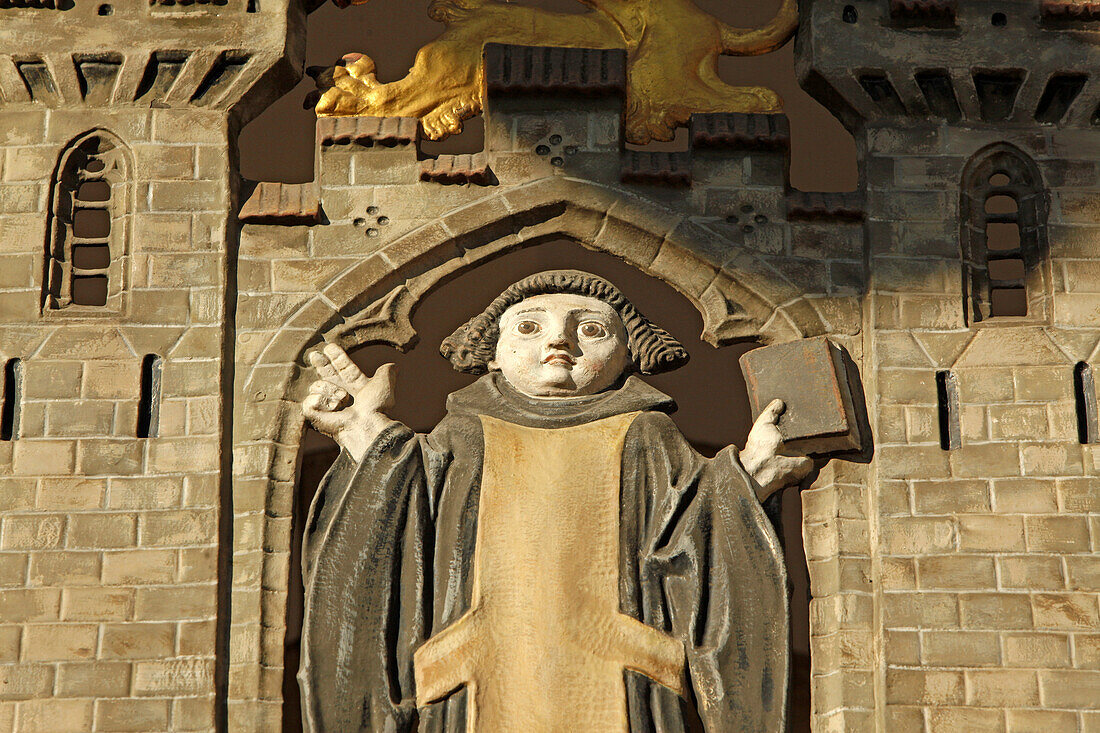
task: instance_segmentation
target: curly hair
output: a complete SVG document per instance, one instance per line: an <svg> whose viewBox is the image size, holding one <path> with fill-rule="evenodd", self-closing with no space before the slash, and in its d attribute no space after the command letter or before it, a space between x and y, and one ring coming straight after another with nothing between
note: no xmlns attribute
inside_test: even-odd
<svg viewBox="0 0 1100 733"><path fill-rule="evenodd" d="M481 313L468 321L442 342L440 352L458 371L476 374L487 373L489 362L494 359L498 339L500 318L508 308L532 296L560 293L591 297L607 303L618 313L628 336L628 348L634 370L645 375L671 371L685 364L690 357L683 346L665 330L652 323L610 282L592 274L574 270L552 270L531 275L509 286Z"/></svg>

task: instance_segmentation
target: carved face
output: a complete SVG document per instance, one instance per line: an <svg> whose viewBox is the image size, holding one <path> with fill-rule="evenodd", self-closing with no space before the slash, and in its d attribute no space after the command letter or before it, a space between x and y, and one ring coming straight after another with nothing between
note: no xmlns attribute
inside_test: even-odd
<svg viewBox="0 0 1100 733"><path fill-rule="evenodd" d="M508 308L501 317L495 358L488 365L491 370L499 370L512 386L528 396L549 398L591 395L605 390L617 381L629 364L628 337L618 314L611 306L595 298L570 294L547 294L530 297Z"/></svg>

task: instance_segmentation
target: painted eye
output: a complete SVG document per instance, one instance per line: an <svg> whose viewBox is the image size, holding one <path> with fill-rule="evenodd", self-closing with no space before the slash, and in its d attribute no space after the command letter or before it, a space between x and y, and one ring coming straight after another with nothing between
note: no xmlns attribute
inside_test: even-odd
<svg viewBox="0 0 1100 733"><path fill-rule="evenodd" d="M594 321L582 323L579 329L580 335L586 338L593 339L603 337L607 335L607 331L603 325Z"/></svg>
<svg viewBox="0 0 1100 733"><path fill-rule="evenodd" d="M536 334L541 330L541 326L536 321L526 320L516 323L515 330L518 334L526 336Z"/></svg>

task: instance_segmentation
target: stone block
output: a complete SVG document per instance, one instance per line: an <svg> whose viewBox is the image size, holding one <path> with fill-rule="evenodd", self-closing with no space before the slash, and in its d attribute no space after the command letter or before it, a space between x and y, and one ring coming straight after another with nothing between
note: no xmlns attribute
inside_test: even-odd
<svg viewBox="0 0 1100 733"><path fill-rule="evenodd" d="M888 592L883 595L884 622L887 627L896 628L954 628L959 626L959 597L953 593L910 592Z"/></svg>
<svg viewBox="0 0 1100 733"><path fill-rule="evenodd" d="M1066 587L1061 562L1057 557L1030 555L998 557L1001 581L1004 587L1012 589L1028 589L1045 590L1062 589Z"/></svg>
<svg viewBox="0 0 1100 733"><path fill-rule="evenodd" d="M175 644L175 625L171 623L107 623L103 625L99 657L103 659L158 659L172 656Z"/></svg>
<svg viewBox="0 0 1100 733"><path fill-rule="evenodd" d="M960 616L963 628L996 630L1011 629L1027 629L1032 627L1032 611L1028 595L1019 593L990 593L965 593L960 596Z"/></svg>
<svg viewBox="0 0 1100 733"><path fill-rule="evenodd" d="M95 658L98 638L98 627L94 624L33 624L25 627L23 642L23 660L28 661L63 661Z"/></svg>
<svg viewBox="0 0 1100 733"><path fill-rule="evenodd" d="M1016 476L1020 474L1020 461L1019 452L1015 444L986 443L978 444L964 445L957 449L948 451L952 474L957 477L968 478L982 478Z"/></svg>
<svg viewBox="0 0 1100 733"><path fill-rule="evenodd" d="M1052 513L1057 511L1058 499L1054 481L1042 479L1025 478L1023 479L999 479L994 481L992 491L995 510L1000 513Z"/></svg>
<svg viewBox="0 0 1100 733"><path fill-rule="evenodd" d="M206 547L202 548L185 548L180 551L180 560L179 581L183 583L216 582L218 573L218 560L216 547ZM284 573L279 577L285 577ZM211 541L217 538L212 537Z"/></svg>
<svg viewBox="0 0 1100 733"><path fill-rule="evenodd" d="M1068 557L1065 560L1069 576L1068 587L1072 590L1095 592L1100 592L1100 558L1093 554L1091 555Z"/></svg>
<svg viewBox="0 0 1100 733"><path fill-rule="evenodd" d="M982 731L988 733L992 733L1003 730L1003 714L1000 710L984 709L973 707L953 707L937 706L929 709L927 733L956 733L960 731Z"/></svg>
<svg viewBox="0 0 1100 733"><path fill-rule="evenodd" d="M955 528L954 522L945 518L904 518L900 517L883 524L880 528L884 553L892 555L911 555L934 554L954 550L956 545Z"/></svg>
<svg viewBox="0 0 1100 733"><path fill-rule="evenodd" d="M57 665L55 688L58 697L125 697L129 695L130 687L131 665L126 662L68 662Z"/></svg>
<svg viewBox="0 0 1100 733"><path fill-rule="evenodd" d="M886 668L886 703L891 704L957 705L964 703L965 687L963 673L959 671L933 670L920 670L897 668Z"/></svg>
<svg viewBox="0 0 1100 733"><path fill-rule="evenodd" d="M216 624L214 620L192 621L180 623L178 631L178 644L179 654L183 656L196 656L209 655L216 642Z"/></svg>
<svg viewBox="0 0 1100 733"><path fill-rule="evenodd" d="M1033 633L1010 633L1003 636L1004 662L1005 666L1027 668L1062 668L1071 666L1070 641L1068 634Z"/></svg>
<svg viewBox="0 0 1100 733"><path fill-rule="evenodd" d="M982 515L971 515L958 517L959 533L959 549L963 551L996 552L1021 551L1025 549L1024 526L1023 518L1016 516Z"/></svg>
<svg viewBox="0 0 1100 733"><path fill-rule="evenodd" d="M1037 674L1032 670L967 670L966 675L967 691L966 702L970 705L994 708L999 707L1036 707L1040 704Z"/></svg>
<svg viewBox="0 0 1100 733"><path fill-rule="evenodd" d="M122 621L132 619L134 607L134 590L129 588L64 588L62 596L62 618L66 620L101 621Z"/></svg>
<svg viewBox="0 0 1100 733"><path fill-rule="evenodd" d="M1093 710L1100 709L1100 671L1070 670L1061 671L1053 670L1039 671L1039 677L1044 701L1051 707L1084 710Z"/></svg>
<svg viewBox="0 0 1100 733"><path fill-rule="evenodd" d="M134 545L136 540L136 519L133 515L106 513L83 513L70 516L66 536L67 547L108 548L128 547Z"/></svg>
<svg viewBox="0 0 1100 733"><path fill-rule="evenodd" d="M1078 733L1077 715L1074 711L1010 709L1005 712L1008 733Z"/></svg>
<svg viewBox="0 0 1100 733"><path fill-rule="evenodd" d="M924 631L921 636L921 645L922 661L925 665L943 667L980 667L999 666L1001 662L999 634L992 632L966 631Z"/></svg>
<svg viewBox="0 0 1100 733"><path fill-rule="evenodd" d="M19 440L14 443L13 464L13 472L17 475L56 475L73 474L75 466L76 442L65 440Z"/></svg>
<svg viewBox="0 0 1100 733"><path fill-rule="evenodd" d="M216 609L216 588L212 585L195 585L160 588L138 588L135 618L139 620L159 621L164 620L180 620L212 617Z"/></svg>
<svg viewBox="0 0 1100 733"><path fill-rule="evenodd" d="M95 705L95 730L107 733L136 733L147 731L169 729L170 700L164 699L98 699Z"/></svg>
<svg viewBox="0 0 1100 733"><path fill-rule="evenodd" d="M932 589L949 589L970 590L996 587L996 580L993 558L979 555L943 555L918 558L918 580L920 587Z"/></svg>
<svg viewBox="0 0 1100 733"><path fill-rule="evenodd" d="M8 553L0 553L0 586L7 587L18 587L27 585L28 554L16 552Z"/></svg>
<svg viewBox="0 0 1100 733"><path fill-rule="evenodd" d="M143 477L110 477L107 503L109 509L160 509L178 506L183 492L183 478L172 476Z"/></svg>
<svg viewBox="0 0 1100 733"><path fill-rule="evenodd" d="M1086 516L1032 516L1026 518L1028 551L1036 552L1081 553L1088 553L1090 549L1089 529Z"/></svg>
<svg viewBox="0 0 1100 733"><path fill-rule="evenodd" d="M52 666L33 664L21 664L17 665L0 665L0 700L22 700L47 696L51 693L54 681L54 670Z"/></svg>
<svg viewBox="0 0 1100 733"><path fill-rule="evenodd" d="M1080 475L1083 471L1081 447L1076 444L1033 444L1022 446L1020 452L1023 468L1025 475L1044 476Z"/></svg>
<svg viewBox="0 0 1100 733"><path fill-rule="evenodd" d="M173 546L217 543L217 516L214 510L202 509L161 512L150 512L142 515L140 525L140 544L147 546Z"/></svg>
<svg viewBox="0 0 1100 733"><path fill-rule="evenodd" d="M990 512L990 499L988 482L981 480L966 480L932 481L914 480L911 485L915 509L918 514L937 515L970 512Z"/></svg>
<svg viewBox="0 0 1100 733"><path fill-rule="evenodd" d="M1035 627L1042 629L1075 629L1088 630L1095 629L1100 623L1100 612L1097 605L1097 596L1079 593L1036 593L1032 598Z"/></svg>
<svg viewBox="0 0 1100 733"><path fill-rule="evenodd" d="M103 568L102 573L102 583L114 585L169 584L175 580L178 559L176 550L132 550L104 553L102 557Z"/></svg>
<svg viewBox="0 0 1100 733"><path fill-rule="evenodd" d="M134 667L133 694L137 696L153 696L160 697L200 695L213 693L213 660L186 659L149 662L135 662Z"/></svg>
<svg viewBox="0 0 1100 733"><path fill-rule="evenodd" d="M56 477L41 479L35 503L37 509L47 511L58 511L102 508L107 486L107 479L93 479L80 477L68 478Z"/></svg>
<svg viewBox="0 0 1100 733"><path fill-rule="evenodd" d="M101 557L99 552L84 552L64 551L62 552L37 552L32 554L28 577L30 584L37 586L60 586L82 584L99 584L101 568Z"/></svg>
<svg viewBox="0 0 1100 733"><path fill-rule="evenodd" d="M2 518L3 533L2 547L6 550L30 549L39 550L59 547L62 542L65 524L65 516L55 515L13 515Z"/></svg>

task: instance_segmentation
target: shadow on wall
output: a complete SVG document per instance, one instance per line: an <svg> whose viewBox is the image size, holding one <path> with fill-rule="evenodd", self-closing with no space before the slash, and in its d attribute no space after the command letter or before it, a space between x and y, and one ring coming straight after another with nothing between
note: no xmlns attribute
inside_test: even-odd
<svg viewBox="0 0 1100 733"><path fill-rule="evenodd" d="M441 287L425 300L412 319L421 339L418 346L405 355L383 346L360 348L352 357L369 374L382 363L394 362L398 364L397 403L391 414L417 431L428 432L443 417L446 395L470 383L475 377L454 371L438 351L439 343L464 321L478 313L507 286L525 276L545 269L577 268L609 278L645 314L683 342L692 359L683 369L644 379L676 399L680 409L673 417L682 431L701 453L712 455L727 444L743 445L751 423L746 389L738 364L739 356L757 344L742 344L716 349L698 339L702 327L700 316L693 306L669 286L606 254L593 252L567 241L557 241L519 250L489 262ZM284 731L301 731L298 687L294 677L298 664L303 589L300 574L301 527L320 479L338 454L334 442L308 429L303 444L302 470L296 499L291 578L289 588L284 688ZM788 569L794 588L792 603L792 731L809 731L808 579L801 535L801 507L797 492L786 493L781 520L786 547Z"/></svg>
<svg viewBox="0 0 1100 733"><path fill-rule="evenodd" d="M833 116L799 87L794 72L793 41L778 52L756 57L719 57L720 78L732 84L770 86L783 100L791 123L792 145L791 184L805 191L854 191L857 181L855 141ZM330 66L346 52L365 52L376 60L379 81L387 82L401 78L412 65L417 49L440 34L444 26L427 18L428 0L372 0L368 5L341 10L329 2L309 16L306 66ZM240 134L241 175L252 180L294 182L312 181L314 166L314 113L302 106L307 94L315 88L313 80L309 76L250 123ZM780 0L694 0L700 7L725 21L743 28L767 24ZM480 117L467 122L463 133L440 143L428 143L431 154L478 152L482 149L482 125ZM578 0L522 0L521 4L562 12L584 11ZM647 149L664 149L669 146L657 143Z"/></svg>

